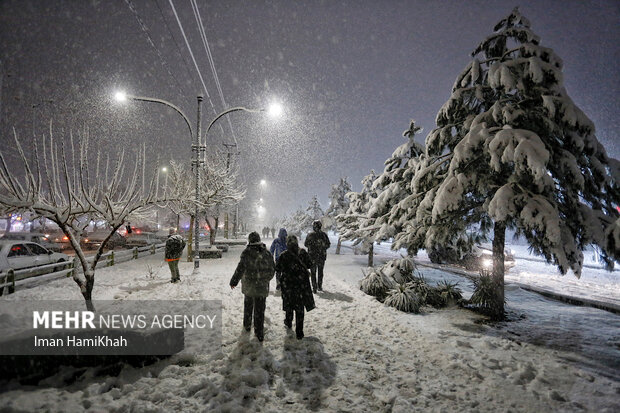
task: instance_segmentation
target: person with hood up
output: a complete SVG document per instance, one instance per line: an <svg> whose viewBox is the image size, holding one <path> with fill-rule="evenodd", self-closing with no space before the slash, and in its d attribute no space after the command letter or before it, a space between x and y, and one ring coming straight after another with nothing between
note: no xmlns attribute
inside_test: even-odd
<svg viewBox="0 0 620 413"><path fill-rule="evenodd" d="M266 298L269 293L269 283L274 275L274 263L272 255L266 248L265 244L261 242L260 235L256 232L251 232L248 237L248 244L246 248L242 253L240 259L233 276L230 281L231 289L234 289L241 280L242 286L242 292L244 295L244 312L243 325L246 332L250 331L252 324L252 319L254 319L254 331L258 340L262 342L264 338L264 316L266 304Z"/></svg>
<svg viewBox="0 0 620 413"><path fill-rule="evenodd" d="M294 235L287 236L287 250L281 254L276 264L276 271L281 272L281 285L283 309L285 313L284 323L287 329L292 329L293 312L295 314L296 324L296 338L301 340L304 336L303 328L304 316L304 310L310 311L315 308L315 304L309 280L309 269L312 263L308 254L305 250L299 248L297 237Z"/></svg>
<svg viewBox="0 0 620 413"><path fill-rule="evenodd" d="M278 238L274 239L270 247L270 251L274 258L275 262L277 262L278 258L287 248L286 244L287 236L288 235L286 229L280 227L278 235ZM276 270L276 290L280 290L281 286L280 277L280 273Z"/></svg>
<svg viewBox="0 0 620 413"><path fill-rule="evenodd" d="M184 239L179 235L174 233L176 232L174 228L170 228L168 237L165 244L165 260L168 264L171 272L171 282L175 283L180 281L180 276L178 264L186 244Z"/></svg>
<svg viewBox="0 0 620 413"><path fill-rule="evenodd" d="M331 244L327 234L321 230L322 226L321 221L313 221L313 232L309 233L305 241L304 245L308 250L308 252L313 263L311 270L311 276L313 292L322 291L322 287L325 261L327 257L327 251ZM317 279L317 271L318 273L318 282Z"/></svg>

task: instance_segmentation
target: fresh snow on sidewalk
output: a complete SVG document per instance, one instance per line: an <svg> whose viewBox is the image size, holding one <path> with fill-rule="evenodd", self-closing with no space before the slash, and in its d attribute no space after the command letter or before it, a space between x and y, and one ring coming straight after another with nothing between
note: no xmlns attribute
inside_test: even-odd
<svg viewBox="0 0 620 413"><path fill-rule="evenodd" d="M93 298L126 300L221 299L223 307L223 347L209 355L175 356L143 368L124 367L118 376L97 376L97 368L89 369L82 378L68 385L62 382L73 373L68 369L32 388L9 383L0 394L0 411L128 412L212 411L231 412L294 412L317 411L352 412L473 412L620 411L620 382L618 373L620 318L608 312L556 303L517 288L507 292L509 310L516 320L492 326L480 322L482 318L464 309L431 310L419 315L400 313L358 290L366 256L355 256L348 247L337 257L331 248L326 265L325 292L316 295L317 309L305 314L305 338L299 341L285 331L280 297L271 292L267 300L265 341L262 345L250 334L242 333L243 297L239 289L231 290L228 284L243 247L234 246L220 260L202 260L199 274L192 276L192 263L181 261L181 283L172 284L161 254L97 270ZM82 299L72 279L63 279L0 298L4 300L52 299ZM442 271L421 269L430 282L457 277ZM396 255L380 247L377 262ZM459 280L466 296L472 292L468 284Z"/></svg>

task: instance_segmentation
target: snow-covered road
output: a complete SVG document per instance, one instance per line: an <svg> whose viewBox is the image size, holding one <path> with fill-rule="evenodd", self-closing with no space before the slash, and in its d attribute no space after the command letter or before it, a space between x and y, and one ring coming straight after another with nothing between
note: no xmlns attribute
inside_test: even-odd
<svg viewBox="0 0 620 413"><path fill-rule="evenodd" d="M349 248L341 256L329 255L326 267L325 292L316 296L317 308L306 314L305 337L301 342L285 332L280 298L272 292L267 301L265 343L259 344L254 337L242 333L242 294L227 287L242 247L234 247L220 260L203 261L198 276L191 276L192 263L181 262L182 283L171 284L160 254L97 271L97 279L93 295L98 299L221 299L223 304L223 349L210 355L175 357L141 369L125 367L118 376L95 376L93 368L81 379L66 386L62 373L35 388L17 387L0 393L0 411L127 412L211 411L234 412L296 412L315 411L362 412L388 411L397 412L475 412L620 411L620 376L613 368L620 358L620 317L604 311L556 303L518 289L508 291L509 309L517 320L492 327L478 322L480 317L463 309L429 310L422 315L403 314L362 293L357 284L367 257L353 255ZM51 282L44 287L21 291L5 299L80 299L79 292L70 279ZM443 271L423 271L428 280L456 277ZM378 259L389 257L390 253L382 252Z"/></svg>

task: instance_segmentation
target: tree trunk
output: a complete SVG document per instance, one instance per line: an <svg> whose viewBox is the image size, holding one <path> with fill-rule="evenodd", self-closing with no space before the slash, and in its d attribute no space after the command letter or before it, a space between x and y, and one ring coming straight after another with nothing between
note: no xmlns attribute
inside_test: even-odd
<svg viewBox="0 0 620 413"><path fill-rule="evenodd" d="M214 217L214 223L213 227L207 217L207 222L209 223L210 231L210 245L214 245L218 227L219 223L219 216L215 216L217 217Z"/></svg>
<svg viewBox="0 0 620 413"><path fill-rule="evenodd" d="M373 267L374 265L374 256L373 258L374 252L374 244L373 242L370 246L368 256L368 267Z"/></svg>
<svg viewBox="0 0 620 413"><path fill-rule="evenodd" d="M193 239L194 221L194 217L192 214L190 217L189 233L187 245L187 261L192 263L193 259Z"/></svg>
<svg viewBox="0 0 620 413"><path fill-rule="evenodd" d="M92 291L94 286L95 274L94 269L85 271L84 275L86 280L86 284L82 290L82 294L85 300L85 303L88 311L94 312L95 310L92 300Z"/></svg>
<svg viewBox="0 0 620 413"><path fill-rule="evenodd" d="M492 274L496 290L496 305L494 306L492 315L494 319L504 319L504 270L505 272L504 261L505 236L506 226L504 222L495 222L494 227L493 252L493 274Z"/></svg>
<svg viewBox="0 0 620 413"><path fill-rule="evenodd" d="M88 262L79 242L79 236L72 231L69 230L66 225L56 222L56 223L67 236L73 248L83 270L84 280L81 279L76 271L73 272L73 279L80 289L80 291L84 298L86 306L89 311L95 311L92 301L92 292L94 284L94 279L96 262L92 267Z"/></svg>
<svg viewBox="0 0 620 413"><path fill-rule="evenodd" d="M341 239L339 236L336 249L335 254L338 255L340 254L341 246Z"/></svg>
<svg viewBox="0 0 620 413"><path fill-rule="evenodd" d="M176 231L178 232L180 229L180 214L176 214Z"/></svg>

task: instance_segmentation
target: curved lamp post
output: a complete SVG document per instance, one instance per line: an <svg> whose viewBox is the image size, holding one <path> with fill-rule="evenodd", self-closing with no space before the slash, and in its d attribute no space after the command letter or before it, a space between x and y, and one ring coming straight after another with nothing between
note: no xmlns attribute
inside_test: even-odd
<svg viewBox="0 0 620 413"><path fill-rule="evenodd" d="M131 95L124 92L118 92L114 95L117 101L122 102L128 99L139 101L158 103L169 107L176 111L184 120L187 125L190 134L190 138L193 140L192 149L193 156L192 165L195 169L194 180L195 178L195 207L194 230L194 270L196 271L199 267L199 226L198 219L200 196L200 165L204 162L203 158L206 147L201 142L201 104L203 100L203 96L197 96L197 110L196 133L194 134L191 124L188 118L181 109L172 103L162 99ZM215 123L218 120L229 113L237 111L243 111L253 113L258 113L267 112L270 116L275 117L280 116L283 111L282 106L277 103L273 103L266 109L250 109L243 107L236 107L225 110L214 118L207 127L205 134L205 145L208 132Z"/></svg>

